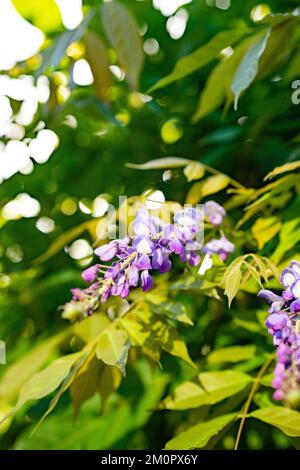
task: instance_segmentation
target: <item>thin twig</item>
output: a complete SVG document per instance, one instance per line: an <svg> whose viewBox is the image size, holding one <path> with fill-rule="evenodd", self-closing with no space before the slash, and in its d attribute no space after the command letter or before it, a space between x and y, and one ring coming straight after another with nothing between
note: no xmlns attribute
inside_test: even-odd
<svg viewBox="0 0 300 470"><path fill-rule="evenodd" d="M268 368L272 362L275 356L276 355L272 354L263 365L259 371L254 381L249 394L243 410L242 412L241 419L236 439L234 447L234 450L238 450L238 448L241 436L244 426L247 415L253 398L255 393L259 387L261 378L262 378L265 372Z"/></svg>

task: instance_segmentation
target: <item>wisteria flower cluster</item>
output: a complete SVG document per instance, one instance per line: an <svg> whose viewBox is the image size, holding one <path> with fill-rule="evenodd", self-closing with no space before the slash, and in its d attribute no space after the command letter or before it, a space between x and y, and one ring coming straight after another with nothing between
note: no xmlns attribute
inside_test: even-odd
<svg viewBox="0 0 300 470"><path fill-rule="evenodd" d="M202 247L197 240L199 225L202 220L202 212L197 208L191 207L185 208L175 213L172 224L165 224L159 217L151 215L146 208L140 207L137 212L133 224L133 236L127 236L122 239L117 239L99 247L95 251L95 255L99 258L99 262L82 271L82 278L91 285L85 289L72 289L72 301L65 305L63 316L67 318L80 318L91 315L99 306L107 301L110 296L119 296L123 298L127 298L131 289L140 285L143 291L150 290L153 284L152 272L166 273L172 268L172 255L178 255L183 263L187 263L191 266L198 266L201 259L200 252L205 253L207 257L217 253L222 261L234 250L234 246L223 234L220 239L213 239ZM214 227L218 227L222 223L226 213L223 207L214 201L209 201L204 204L204 219Z"/></svg>
<svg viewBox="0 0 300 470"><path fill-rule="evenodd" d="M274 344L277 348L277 363L275 367L272 385L275 390L273 396L275 400L283 400L289 404L298 406L300 402L300 297L300 262L296 261L292 261L288 267L282 271L280 280L284 289L281 296L276 294L269 290L261 290L258 295L268 301L271 305L269 311L270 315L267 317L266 324L268 331L273 337Z"/></svg>

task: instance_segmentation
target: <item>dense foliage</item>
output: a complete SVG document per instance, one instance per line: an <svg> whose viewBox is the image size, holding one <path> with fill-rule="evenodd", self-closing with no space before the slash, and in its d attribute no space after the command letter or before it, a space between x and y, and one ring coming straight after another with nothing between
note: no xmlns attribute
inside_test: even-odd
<svg viewBox="0 0 300 470"><path fill-rule="evenodd" d="M114 1L87 0L83 4L83 19L75 29L65 30L55 0L47 0L48 16L36 2L13 0L16 10L45 34L42 50L6 69L0 76L1 107L10 106L0 149L0 337L6 344L6 364L0 365L0 448L5 449L212 449L291 449L299 447L300 427L300 254L300 198L299 123L300 14L296 1L242 2L194 0L190 2ZM204 204L204 248L196 243L197 204ZM22 119L29 92L38 97L30 120ZM81 83L76 76L81 66L88 67L94 82ZM134 226L130 238L119 236L127 221ZM27 83L26 94L12 91L15 83ZM14 158L26 149L21 165L16 166ZM116 206L113 220L109 204Z"/></svg>

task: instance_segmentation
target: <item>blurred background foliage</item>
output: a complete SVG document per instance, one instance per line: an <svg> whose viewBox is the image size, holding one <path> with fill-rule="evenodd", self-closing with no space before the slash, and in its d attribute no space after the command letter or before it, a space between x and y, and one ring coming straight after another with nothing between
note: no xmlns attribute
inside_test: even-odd
<svg viewBox="0 0 300 470"><path fill-rule="evenodd" d="M254 1L220 0L120 0L118 4L96 0L56 1L3 0L0 6L0 138L0 338L6 342L7 365L1 365L0 412L4 415L14 402L23 383L61 353L78 350L78 346L68 323L62 317L58 307L68 300L70 288L82 284L79 270L91 262L92 247L101 230L101 219L110 203L117 205L119 195L136 196L148 190L161 190L166 199L183 203L193 181L188 182L180 167L140 171L126 166L126 162L141 164L157 158L175 156L198 161L228 175L253 192L240 193L241 203L223 193L216 198L234 210L232 222L238 222L245 214L240 206L257 200L263 193L253 191L263 187L263 177L276 166L296 162L300 156L299 107L292 102L292 82L299 77L300 56L298 15L290 15L298 5L297 1L270 0L262 5ZM1 448L36 449L162 448L168 440L188 427L231 410L230 402L221 403L211 416L209 404L193 409L167 412L158 409L160 401L171 388L194 375L191 368L173 357L162 355L163 370L137 353L130 360L127 376L99 413L99 398L94 396L85 403L74 425L70 395L64 395L53 413L29 439L34 424L47 408L47 397L25 410L19 410L13 423L2 423ZM217 368L213 360L207 365L205 357L212 349L235 345L255 345L256 356L251 349L236 367L248 373L259 367L272 347L263 327L264 314L251 294L259 289L256 284L240 297L230 310L221 302L183 290L178 296L196 325L183 327L181 332L200 371ZM246 220L242 230L233 229L240 255L260 249L278 265L297 252L298 235L293 226L294 241L284 250L285 239L278 241L281 224L299 215L299 181L293 180L280 191L265 193L275 204L258 206L274 229L261 240L261 227ZM268 433L263 422L250 420L241 442L241 449L292 448L291 440L275 427ZM150 90L160 80L170 74L180 59L189 55L223 31L235 31L236 38L231 41L225 34L210 61L208 49L203 51L203 64L198 60L184 63L184 72L166 85ZM235 111L230 81L248 50L260 41L261 49L249 57L234 84L242 93ZM234 444L236 429L236 425L223 437L219 435L218 448L231 449ZM272 404L269 391L263 389L254 398L258 407ZM232 399L236 408L243 403L247 388L245 383ZM271 39L264 51L264 36L271 26Z"/></svg>

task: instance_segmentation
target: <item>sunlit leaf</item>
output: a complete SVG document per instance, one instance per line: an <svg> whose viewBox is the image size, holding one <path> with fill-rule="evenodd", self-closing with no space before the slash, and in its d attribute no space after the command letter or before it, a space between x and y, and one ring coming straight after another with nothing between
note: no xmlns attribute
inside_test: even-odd
<svg viewBox="0 0 300 470"><path fill-rule="evenodd" d="M153 304L151 304L151 310L156 313L160 315L164 314L168 317L174 320L191 325L193 325L193 323L187 314L186 309L183 304L182 304L178 302L164 302L157 305Z"/></svg>
<svg viewBox="0 0 300 470"><path fill-rule="evenodd" d="M287 163L285 164L275 168L265 176L264 180L266 180L270 179L287 172L293 171L299 168L300 168L300 161L293 161L295 162Z"/></svg>
<svg viewBox="0 0 300 470"><path fill-rule="evenodd" d="M257 219L251 230L254 237L258 244L258 249L262 249L266 243L272 239L280 231L281 225L280 220L276 217L270 217L266 218L261 218Z"/></svg>
<svg viewBox="0 0 300 470"><path fill-rule="evenodd" d="M213 68L206 81L205 86L200 96L198 106L192 119L192 122L196 122L217 108L226 100L229 105L233 100L233 94L231 90L231 86L232 78L244 54L251 46L257 36L251 35L251 36L243 40L240 44L235 47L231 56L223 60Z"/></svg>
<svg viewBox="0 0 300 470"><path fill-rule="evenodd" d="M256 347L251 345L247 346L231 346L219 349L212 352L208 355L207 359L208 363L213 364L217 364L227 362L233 363L243 361L252 358L255 354Z"/></svg>
<svg viewBox="0 0 300 470"><path fill-rule="evenodd" d="M115 365L119 367L123 375L125 375L125 368L127 360L128 352L130 344L127 333L122 330L114 329L115 328L110 328L101 333L97 342L96 352L97 358L102 360L105 364L113 366Z"/></svg>
<svg viewBox="0 0 300 470"><path fill-rule="evenodd" d="M232 45L244 36L246 32L246 28L244 26L243 28L221 32L215 35L210 41L199 48L192 53L180 59L175 66L173 71L168 75L157 82L148 92L152 92L186 76L201 68L215 58L223 49Z"/></svg>
<svg viewBox="0 0 300 470"><path fill-rule="evenodd" d="M202 181L196 183L192 186L187 195L186 200L186 204L194 204L198 203L201 199L205 197L219 192L224 189L228 186L230 182L230 178L223 174L214 175L209 177Z"/></svg>
<svg viewBox="0 0 300 470"><path fill-rule="evenodd" d="M178 410L197 408L204 405L211 405L219 402L234 395L245 388L251 382L251 377L239 371L225 370L226 371L204 372L199 375L199 383L195 381L187 381L175 388L174 392L164 399L162 403L162 407L167 409Z"/></svg>
<svg viewBox="0 0 300 470"><path fill-rule="evenodd" d="M192 427L169 441L167 443L165 447L166 450L182 450L199 449L205 447L211 438L216 435L226 426L227 426L234 421L236 417L236 413L220 416L209 421L203 422L197 425Z"/></svg>
<svg viewBox="0 0 300 470"><path fill-rule="evenodd" d="M126 165L127 167L139 170L146 170L163 169L183 167L191 162L192 161L184 158L176 157L165 157L163 158L159 158L140 164L127 163Z"/></svg>
<svg viewBox="0 0 300 470"><path fill-rule="evenodd" d="M225 294L228 298L228 304L230 308L230 306L233 299L236 295L240 286L242 278L242 270L241 272L242 261L237 262L239 263L232 263L227 269L224 276L225 288Z"/></svg>
<svg viewBox="0 0 300 470"><path fill-rule="evenodd" d="M70 333L70 331L66 331L46 340L40 344L34 347L25 356L20 358L17 362L8 367L1 379L0 386L0 398L10 399L11 400L15 399L21 386L31 378L45 363L53 352L58 346Z"/></svg>
<svg viewBox="0 0 300 470"><path fill-rule="evenodd" d="M258 40L256 44L252 46L243 58L233 78L231 88L234 95L234 106L236 110L238 101L238 100L242 92L247 89L254 79L257 73L258 69L258 64L259 60L263 53L266 47L269 35L268 31L263 37Z"/></svg>
<svg viewBox="0 0 300 470"><path fill-rule="evenodd" d="M289 436L294 437L300 436L300 413L294 410L282 407L276 406L264 408L252 412L249 416L258 419L262 421L278 428L283 432Z"/></svg>
<svg viewBox="0 0 300 470"><path fill-rule="evenodd" d="M112 84L112 74L109 68L108 56L106 47L102 39L93 32L88 32L85 37L85 44L86 56L92 71L94 79L94 83L96 88L97 96L104 101L108 101L108 96L110 88Z"/></svg>
<svg viewBox="0 0 300 470"><path fill-rule="evenodd" d="M13 4L17 10L24 18L33 23L33 25L39 28L46 33L50 33L62 28L62 24L60 12L55 0L43 0L43 8L41 8L41 4L39 0L32 0L28 1L20 0L12 0Z"/></svg>
<svg viewBox="0 0 300 470"><path fill-rule="evenodd" d="M184 168L184 174L189 182L195 180L201 179L204 176L205 172L205 168L201 163L197 162L193 162L189 164Z"/></svg>
<svg viewBox="0 0 300 470"><path fill-rule="evenodd" d="M144 55L141 43L141 39L139 33L138 28L132 15L124 5L114 0L103 4L101 8L103 26L108 38L115 50L121 66L124 70L126 75L126 79L131 87L134 89L138 89L139 80L144 60Z"/></svg>
<svg viewBox="0 0 300 470"><path fill-rule="evenodd" d="M83 366L81 367L72 384L70 389L71 395L75 410L75 417L78 414L80 409L84 402L91 398L94 394L99 393L103 401L120 385L121 377L120 371L113 367L107 366L93 355L91 355L88 360L84 362Z"/></svg>

